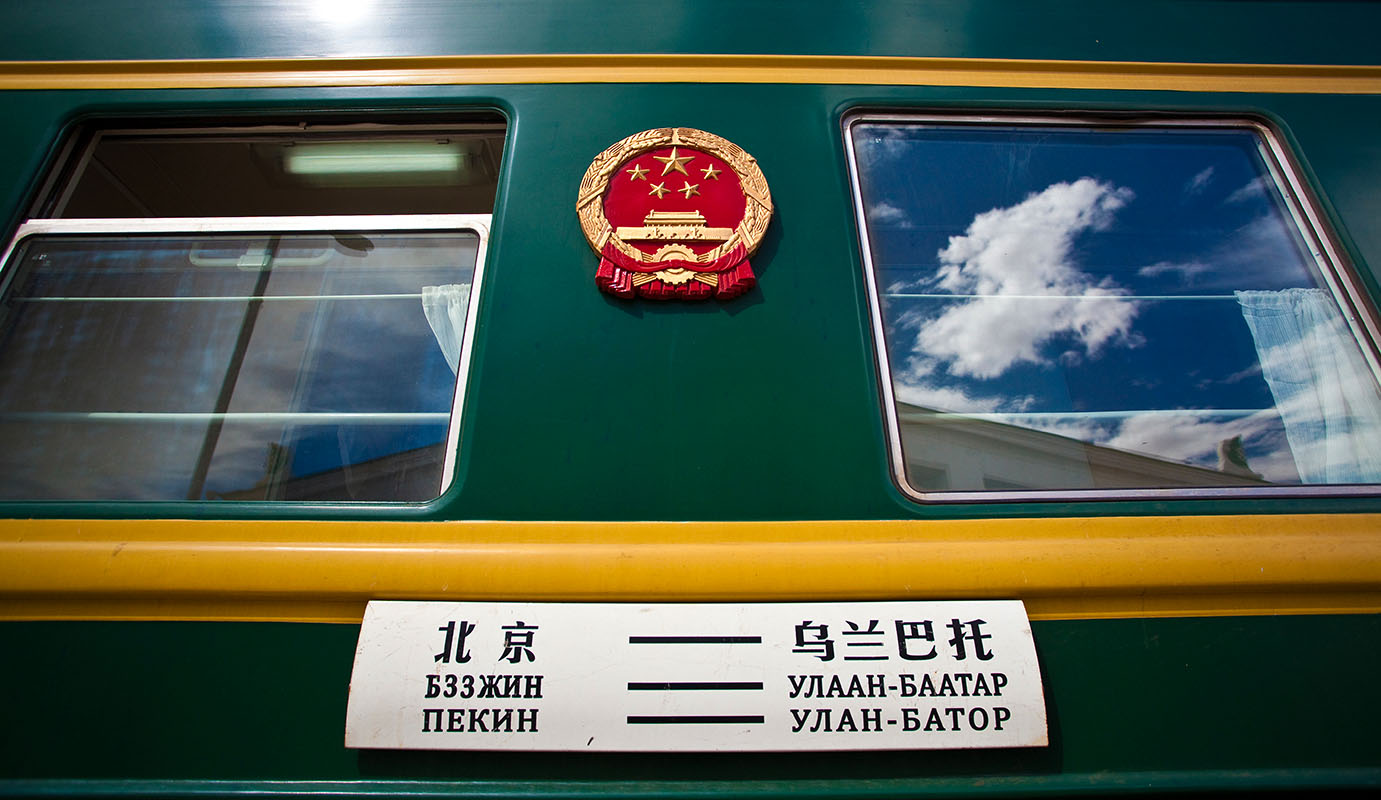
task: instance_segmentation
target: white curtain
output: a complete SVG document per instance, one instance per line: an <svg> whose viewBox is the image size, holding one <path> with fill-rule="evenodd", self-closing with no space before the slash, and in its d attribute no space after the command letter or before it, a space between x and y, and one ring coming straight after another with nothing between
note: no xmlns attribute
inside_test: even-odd
<svg viewBox="0 0 1381 800"><path fill-rule="evenodd" d="M1280 414L1300 478L1305 483L1360 483L1381 481L1381 400L1375 379L1335 304L1321 289L1288 289L1279 291L1240 291L1235 293L1254 340L1262 371Z"/></svg>
<svg viewBox="0 0 1381 800"><path fill-rule="evenodd" d="M446 361L453 373L457 373L471 285L467 284L448 284L437 286L425 286L422 290L422 302L424 314L442 351Z"/></svg>

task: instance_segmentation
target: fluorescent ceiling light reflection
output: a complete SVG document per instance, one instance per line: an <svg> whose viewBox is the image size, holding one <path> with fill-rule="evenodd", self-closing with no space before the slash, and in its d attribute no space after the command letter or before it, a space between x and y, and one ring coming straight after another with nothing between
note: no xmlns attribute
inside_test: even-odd
<svg viewBox="0 0 1381 800"><path fill-rule="evenodd" d="M285 156L284 168L289 174L304 175L348 175L414 173L458 173L465 167L465 154L457 144L428 142L403 142L399 143L341 143L299 144L289 149Z"/></svg>

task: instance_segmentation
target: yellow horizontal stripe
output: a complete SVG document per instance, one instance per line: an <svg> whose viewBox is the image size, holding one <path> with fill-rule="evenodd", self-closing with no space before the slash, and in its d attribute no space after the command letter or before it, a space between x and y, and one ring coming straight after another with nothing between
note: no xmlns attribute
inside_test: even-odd
<svg viewBox="0 0 1381 800"><path fill-rule="evenodd" d="M1284 613L1381 612L1381 514L1016 520L613 523L553 522L426 522L17 520L0 523L0 618L359 620L368 599L580 601L751 601L986 598L1021 598L1036 619Z"/></svg>
<svg viewBox="0 0 1381 800"><path fill-rule="evenodd" d="M0 89L132 89L560 83L681 83L832 84L1158 90L1177 91L1381 94L1381 66L1246 64L782 55L581 54L422 56L416 57L0 62Z"/></svg>

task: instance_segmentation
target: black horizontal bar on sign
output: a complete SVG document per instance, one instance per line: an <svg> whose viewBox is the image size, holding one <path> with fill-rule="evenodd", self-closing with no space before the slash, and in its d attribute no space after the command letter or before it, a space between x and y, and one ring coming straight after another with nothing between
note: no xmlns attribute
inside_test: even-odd
<svg viewBox="0 0 1381 800"><path fill-rule="evenodd" d="M764 716L758 715L701 715L699 716L627 716L627 724L729 724L764 723Z"/></svg>
<svg viewBox="0 0 1381 800"><path fill-rule="evenodd" d="M761 690L765 687L762 682L629 682L627 686L628 690L637 691L689 691L712 690Z"/></svg>
<svg viewBox="0 0 1381 800"><path fill-rule="evenodd" d="M629 636L629 644L761 644L763 639L759 636Z"/></svg>

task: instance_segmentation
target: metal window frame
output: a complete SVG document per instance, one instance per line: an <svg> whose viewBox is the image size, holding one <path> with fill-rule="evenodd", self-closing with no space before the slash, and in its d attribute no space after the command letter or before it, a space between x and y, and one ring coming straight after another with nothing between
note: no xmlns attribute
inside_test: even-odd
<svg viewBox="0 0 1381 800"><path fill-rule="evenodd" d="M436 496L420 504L435 502L451 488L457 456L465 396L470 375L475 331L493 214L420 214L416 215L335 215L279 217L201 217L193 218L35 219L21 225L6 247L0 265L0 298L6 295L17 269L10 259L24 240L35 237L98 234L135 235L236 234L302 234L427 232L444 233L472 232L479 238L449 420L441 479ZM398 507L419 505L419 501L331 501L349 505ZM246 502L256 505L291 506L305 501L259 500ZM106 499L61 500L65 503L97 503L118 502ZM169 499L157 501L117 501L191 503L195 501Z"/></svg>
<svg viewBox="0 0 1381 800"><path fill-rule="evenodd" d="M964 127L1005 127L1087 129L1111 128L1237 130L1256 135L1258 150L1296 228L1312 256L1316 270L1340 308L1359 347L1374 374L1381 382L1381 319L1357 273L1327 222L1321 206L1301 176L1301 169L1280 134L1262 120L1242 116L1227 117L1097 114L890 112L857 112L843 116L841 128L863 267L889 456L895 486L910 499L927 504L1192 499L1338 497L1374 496L1381 492L1381 486L1356 484L1103 489L1050 489L1011 491L919 491L907 482L898 411L887 350L887 340L852 131L856 125L884 123Z"/></svg>

